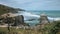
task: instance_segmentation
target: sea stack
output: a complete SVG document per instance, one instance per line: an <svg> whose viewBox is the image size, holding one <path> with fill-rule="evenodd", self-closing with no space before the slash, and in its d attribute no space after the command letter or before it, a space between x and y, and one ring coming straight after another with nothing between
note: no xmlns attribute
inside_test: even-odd
<svg viewBox="0 0 60 34"><path fill-rule="evenodd" d="M41 14L40 17L40 23L43 24L50 23L48 19L46 14Z"/></svg>
<svg viewBox="0 0 60 34"><path fill-rule="evenodd" d="M40 17L40 29L44 28L45 25L49 23L50 23L48 19L46 14L41 14Z"/></svg>

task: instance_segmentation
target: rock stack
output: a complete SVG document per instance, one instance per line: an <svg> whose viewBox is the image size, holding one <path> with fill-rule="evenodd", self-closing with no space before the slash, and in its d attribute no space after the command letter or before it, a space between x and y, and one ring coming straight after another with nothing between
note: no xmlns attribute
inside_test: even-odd
<svg viewBox="0 0 60 34"><path fill-rule="evenodd" d="M50 23L48 19L46 14L41 14L40 17L40 26L41 28L40 29L44 28L45 25L49 23Z"/></svg>
<svg viewBox="0 0 60 34"><path fill-rule="evenodd" d="M46 14L41 14L40 17L40 23L43 24L49 23L49 21Z"/></svg>

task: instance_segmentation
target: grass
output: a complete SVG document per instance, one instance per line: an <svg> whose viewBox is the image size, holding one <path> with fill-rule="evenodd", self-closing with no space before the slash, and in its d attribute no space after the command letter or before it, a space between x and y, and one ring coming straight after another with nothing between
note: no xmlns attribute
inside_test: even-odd
<svg viewBox="0 0 60 34"><path fill-rule="evenodd" d="M12 28L11 26L10 30L10 33L12 34L13 33L24 34L49 34L49 31L57 24L55 23L49 23L51 24L46 24L43 29L39 30L33 30L35 29L31 30L33 29L26 30L28 29L20 29ZM4 27L5 28L1 27L0 28L0 32L8 32L8 29ZM60 32L59 30L58 34L60 33Z"/></svg>
<svg viewBox="0 0 60 34"><path fill-rule="evenodd" d="M11 30L10 29L11 34L13 32L18 32L18 34L37 34L41 33L35 30L28 30L20 29L10 28ZM1 27L0 28L0 32L8 32L7 28L3 27L5 28Z"/></svg>

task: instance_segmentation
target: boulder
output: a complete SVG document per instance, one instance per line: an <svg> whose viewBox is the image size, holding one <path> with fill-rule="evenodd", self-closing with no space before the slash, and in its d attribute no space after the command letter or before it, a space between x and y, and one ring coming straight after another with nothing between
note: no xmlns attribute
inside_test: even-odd
<svg viewBox="0 0 60 34"><path fill-rule="evenodd" d="M19 24L24 24L24 19L23 15L20 15L15 17L15 21L14 25L17 26L21 25Z"/></svg>

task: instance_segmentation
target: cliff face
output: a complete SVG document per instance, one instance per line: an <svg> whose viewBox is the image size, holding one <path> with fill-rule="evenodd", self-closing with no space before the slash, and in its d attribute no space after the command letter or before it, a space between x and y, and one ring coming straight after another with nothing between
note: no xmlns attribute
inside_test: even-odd
<svg viewBox="0 0 60 34"><path fill-rule="evenodd" d="M25 11L25 10L18 8L14 8L7 6L0 4L0 15L5 13L12 12L13 13L17 13L19 11Z"/></svg>

